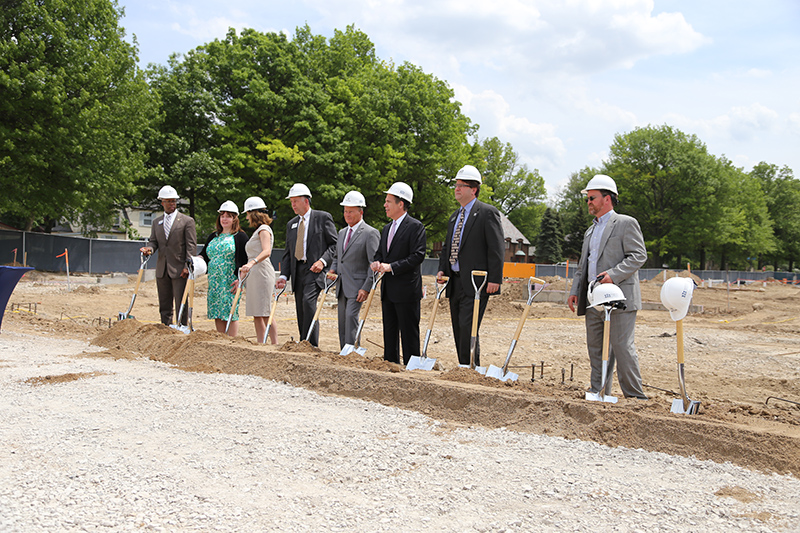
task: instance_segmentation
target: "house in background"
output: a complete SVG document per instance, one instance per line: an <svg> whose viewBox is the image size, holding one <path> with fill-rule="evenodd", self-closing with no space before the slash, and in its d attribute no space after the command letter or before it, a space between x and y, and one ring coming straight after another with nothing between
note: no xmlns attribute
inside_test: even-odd
<svg viewBox="0 0 800 533"><path fill-rule="evenodd" d="M153 219L159 216L160 211L153 211L149 208L145 209L135 208L125 208L119 212L116 220L110 229L100 230L96 231L97 237L103 239L130 240L127 233L125 221L129 222L131 229L135 230L139 235L139 239L133 240L146 240L150 236ZM65 220L52 229L52 233L70 236L82 236L83 232L80 223L70 222Z"/></svg>

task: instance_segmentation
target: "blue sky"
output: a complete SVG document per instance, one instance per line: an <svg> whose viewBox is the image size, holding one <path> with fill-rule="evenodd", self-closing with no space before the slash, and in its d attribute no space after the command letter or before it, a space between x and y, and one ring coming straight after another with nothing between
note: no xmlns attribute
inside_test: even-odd
<svg viewBox="0 0 800 533"><path fill-rule="evenodd" d="M504 0L497 2L466 0L304 0L298 1L238 0L118 0L126 14L120 24L137 38L141 65L166 62L172 52L182 53L225 35L229 27L294 34L295 28L307 23L313 33L328 37L351 23L370 37L381 60L409 61L450 84L465 114L480 126L480 138L497 137L512 144L523 165L540 170L552 198L573 172L602 163L615 136L641 126L668 124L690 134L696 134L716 157L723 155L747 171L761 161L791 167L800 178L800 3L796 0L766 0L759 2L732 0Z"/></svg>

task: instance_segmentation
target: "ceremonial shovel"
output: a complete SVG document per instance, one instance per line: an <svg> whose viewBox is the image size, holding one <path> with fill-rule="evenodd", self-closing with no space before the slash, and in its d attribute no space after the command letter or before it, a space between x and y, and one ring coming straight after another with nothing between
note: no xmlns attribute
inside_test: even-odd
<svg viewBox="0 0 800 533"><path fill-rule="evenodd" d="M240 297L243 285L249 275L250 271L249 271L242 276L239 272L239 281L234 297L230 312L227 321L225 331L226 335L229 329L232 318Z"/></svg>
<svg viewBox="0 0 800 533"><path fill-rule="evenodd" d="M517 381L519 375L508 371L510 360L521 333L524 324L529 314L533 299L544 289L546 282L536 277L530 277L528 283L528 298L527 303L519 322L513 339L510 346L506 359L502 368L492 365L489 366L485 376L495 378L504 381L510 380ZM541 284L541 288L534 293L533 288L535 283Z"/></svg>
<svg viewBox="0 0 800 533"><path fill-rule="evenodd" d="M285 286L279 290L275 289L275 296L272 303L270 313L267 324L264 336L261 340L261 344L266 344L277 306L278 298L282 295L285 290L286 286Z"/></svg>
<svg viewBox="0 0 800 533"><path fill-rule="evenodd" d="M407 370L413 370L417 369L431 371L436 363L436 359L428 358L427 352L438 307L438 302L448 283L449 277L438 278L444 282L438 284L436 297L433 304L430 321L425 338L421 356L413 356L409 359L409 363L406 367Z"/></svg>
<svg viewBox="0 0 800 533"><path fill-rule="evenodd" d="M130 314L137 296L146 266L151 256L149 255L145 256L142 252L140 255L141 264L139 270L134 292L128 309L125 313L121 312L118 315L118 320L133 318Z"/></svg>
<svg viewBox="0 0 800 533"><path fill-rule="evenodd" d="M684 355L683 328L682 319L676 322L676 330L677 344L678 356L677 354L679 383L682 399L674 399L671 406L671 412L679 414L688 414L693 415L699 413L700 401L690 400L687 394L686 390L684 374Z"/></svg>
<svg viewBox="0 0 800 533"><path fill-rule="evenodd" d="M340 355L347 355L354 351L359 355L364 356L367 348L360 346L360 339L364 324L368 314L378 283L383 278L383 273L373 272L373 281L370 292L361 312L361 316L359 322L355 335L354 344L345 344L341 350Z"/></svg>
<svg viewBox="0 0 800 533"><path fill-rule="evenodd" d="M471 332L470 347L470 363L468 367L474 370L481 374L486 374L486 367L475 366L475 356L477 345L478 324L480 301L480 293L488 279L488 273L485 271L473 270L471 273L471 279L474 290L474 300ZM476 285L475 276L483 277L483 281L479 287ZM466 365L458 365L461 367L467 367Z"/></svg>
<svg viewBox="0 0 800 533"><path fill-rule="evenodd" d="M333 274L331 279L327 279L324 291L318 302L317 308L314 316L311 323L305 340L310 341L311 336L316 325L322 310L324 302L330 289L335 285L336 279L339 277L335 274Z"/></svg>

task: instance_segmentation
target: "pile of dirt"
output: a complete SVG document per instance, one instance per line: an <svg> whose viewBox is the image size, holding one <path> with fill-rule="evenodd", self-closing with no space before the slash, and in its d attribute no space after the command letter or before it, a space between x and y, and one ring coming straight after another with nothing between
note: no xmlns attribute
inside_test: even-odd
<svg viewBox="0 0 800 533"><path fill-rule="evenodd" d="M399 366L379 359L321 351L309 346L299 351L286 351L301 345L292 343L279 347L253 344L241 339L233 339L217 333L197 332L187 335L160 325L144 325L131 318L118 323L95 339L94 344L108 348L108 356L117 357L120 350L136 353L192 371L249 374L286 382L324 393L354 397L417 410L434 417L468 425L503 426L515 429L590 440L614 446L624 446L735 463L759 469L800 474L800 431L788 412L766 407L753 408L728 402L703 402L701 416L674 415L666 412L665 406L671 403L672 395L656 393L649 402L620 398L617 404L585 401L582 389L574 382L520 380L504 382L483 376L470 369L460 368L437 372L405 371ZM741 420L759 417L767 424L757 429Z"/></svg>

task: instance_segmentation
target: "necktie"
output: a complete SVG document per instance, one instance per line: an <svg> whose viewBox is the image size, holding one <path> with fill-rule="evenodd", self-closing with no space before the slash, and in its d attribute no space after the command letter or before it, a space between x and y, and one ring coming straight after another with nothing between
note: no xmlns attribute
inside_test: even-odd
<svg viewBox="0 0 800 533"><path fill-rule="evenodd" d="M343 249L346 250L349 244L349 243L353 230L351 226L348 230L348 234L347 234Z"/></svg>
<svg viewBox="0 0 800 533"><path fill-rule="evenodd" d="M458 257L460 242L461 235L464 222L465 213L465 209L462 207L460 211L460 214L456 229L455 230L453 236L452 246L451 247L449 261L452 267L458 260Z"/></svg>
<svg viewBox="0 0 800 533"><path fill-rule="evenodd" d="M397 222L393 221L389 234L387 241L387 251L391 246L391 245L393 238L395 234Z"/></svg>
<svg viewBox="0 0 800 533"><path fill-rule="evenodd" d="M165 239L168 239L169 237L170 232L172 223L172 217L170 216L165 215L164 220L164 225Z"/></svg>
<svg viewBox="0 0 800 533"><path fill-rule="evenodd" d="M305 228L304 217L301 217L300 222L298 228L295 249L295 256L298 261L302 261L305 254L304 247Z"/></svg>

